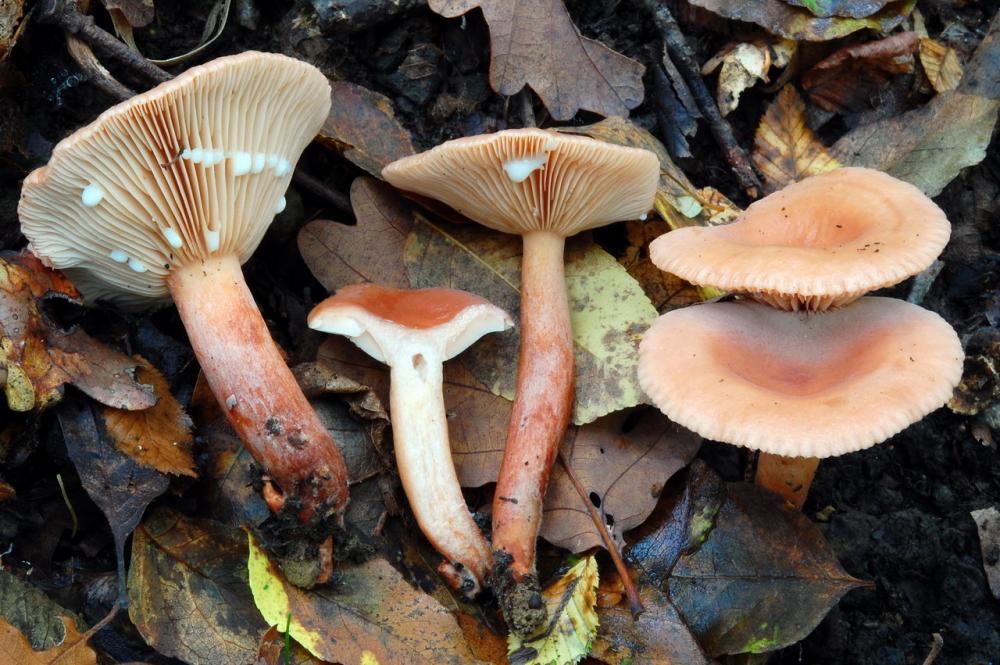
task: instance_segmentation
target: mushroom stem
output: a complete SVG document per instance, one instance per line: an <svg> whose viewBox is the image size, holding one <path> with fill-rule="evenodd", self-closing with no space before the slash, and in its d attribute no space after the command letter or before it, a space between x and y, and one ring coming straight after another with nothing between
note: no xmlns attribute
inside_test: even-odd
<svg viewBox="0 0 1000 665"><path fill-rule="evenodd" d="M574 390L574 367L572 332L566 292L563 260L564 238L549 231L536 231L525 235L522 261L520 314L521 336L516 396L509 424L503 461L500 469L493 507L494 581L509 627L520 634L529 634L545 620L545 611L540 599L540 589L534 569L535 545L541 521L543 501L552 466L570 419Z"/></svg>
<svg viewBox="0 0 1000 665"><path fill-rule="evenodd" d="M489 569L491 558L490 547L468 510L452 460L443 394L442 359L437 351L429 348L413 351L405 357L392 359L390 379L390 410L392 419L394 448L399 473L411 508L422 531L431 543L447 560L439 569L452 585L471 598L478 593Z"/></svg>
<svg viewBox="0 0 1000 665"><path fill-rule="evenodd" d="M231 255L217 255L205 260L176 268L167 279L168 285L206 380L227 417L251 454L282 493L284 501L278 504L297 507L302 523L344 509L348 499L348 475L344 461L328 430L322 425L285 362L267 327L245 282L238 257Z"/></svg>
<svg viewBox="0 0 1000 665"><path fill-rule="evenodd" d="M790 507L800 510L804 504L820 460L814 457L788 457L761 452L758 459L755 481L757 485L782 497Z"/></svg>

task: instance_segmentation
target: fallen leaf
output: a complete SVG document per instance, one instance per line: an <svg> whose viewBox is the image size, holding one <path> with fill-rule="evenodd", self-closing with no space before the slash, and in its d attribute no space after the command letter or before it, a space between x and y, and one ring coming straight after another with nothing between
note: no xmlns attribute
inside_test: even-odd
<svg viewBox="0 0 1000 665"><path fill-rule="evenodd" d="M989 507L972 511L971 515L977 526L984 569L992 594L996 599L1000 600L1000 511L995 507Z"/></svg>
<svg viewBox="0 0 1000 665"><path fill-rule="evenodd" d="M589 556L582 559L573 566L557 581L542 591L542 596L549 618L539 632L527 638L522 638L512 633L508 638L510 665L547 665L551 664L570 665L578 662L589 653L599 622L596 607L598 579L598 568L595 556Z"/></svg>
<svg viewBox="0 0 1000 665"><path fill-rule="evenodd" d="M120 12L124 18L132 28L140 28L149 25L155 17L155 9L153 0L101 0L105 7L109 12L115 10Z"/></svg>
<svg viewBox="0 0 1000 665"><path fill-rule="evenodd" d="M766 192L771 193L802 179L838 168L842 165L828 153L827 149L806 124L806 107L792 85L786 85L770 104L757 129L752 157L753 163L763 177Z"/></svg>
<svg viewBox="0 0 1000 665"><path fill-rule="evenodd" d="M919 49L920 41L915 32L903 32L882 39L843 47L813 66L802 78L802 86L812 103L829 112L858 112L872 108L878 91L886 86L892 77L899 74L912 72L914 68L913 54Z"/></svg>
<svg viewBox="0 0 1000 665"><path fill-rule="evenodd" d="M631 276L637 280L658 312L663 313L698 302L703 300L702 290L670 273L662 270L651 261L649 254L649 244L659 236L671 230L671 225L660 217L647 221L629 221L624 224L625 236L627 245L618 260Z"/></svg>
<svg viewBox="0 0 1000 665"><path fill-rule="evenodd" d="M836 602L847 592L865 584L844 572L830 547L814 524L799 511L785 510L771 494L752 485L733 483L705 541L693 552L680 557L669 576L669 595L708 653L714 657L726 654L757 653L776 650L798 642L811 632Z"/></svg>
<svg viewBox="0 0 1000 665"><path fill-rule="evenodd" d="M477 7L481 9L490 29L491 51L490 81L494 90L501 95L514 95L527 84L537 93L555 120L570 120L581 109L607 116L624 116L643 101L643 65L608 48L599 42L582 37L561 0L429 0L430 9L449 18L461 15Z"/></svg>
<svg viewBox="0 0 1000 665"><path fill-rule="evenodd" d="M936 92L940 93L956 89L963 75L962 64L956 51L936 40L927 37L920 39L919 53L920 61L929 81Z"/></svg>
<svg viewBox="0 0 1000 665"><path fill-rule="evenodd" d="M288 625L291 636L318 658L338 662L364 662L364 658L375 658L374 662L397 665L481 662L472 654L453 615L436 600L410 586L394 568L382 559L374 559L359 565L338 566L337 574L329 584L311 591L306 591L290 585L250 535L249 580L255 602L266 622L283 628Z"/></svg>
<svg viewBox="0 0 1000 665"><path fill-rule="evenodd" d="M43 651L35 651L21 632L0 618L0 662L16 665L49 665L58 661L58 665L97 665L97 657L95 651L88 645L79 643L83 638L70 619L63 617L62 622L65 627L65 638L62 643Z"/></svg>
<svg viewBox="0 0 1000 665"><path fill-rule="evenodd" d="M606 252L586 238L571 238L566 243L565 278L575 345L576 383L573 423L584 424L612 412L638 404L644 398L637 384L635 349L643 332L657 314L637 282ZM407 240L404 258L411 285L418 288L445 287L462 289L482 296L513 315L516 329L501 335L491 335L462 354L459 360L491 391L513 400L516 381L516 364L506 360L516 357L520 341L517 325L519 302L521 239L517 236L495 232L476 225L452 225L419 217Z"/></svg>
<svg viewBox="0 0 1000 665"><path fill-rule="evenodd" d="M141 411L128 411L106 407L102 411L105 429L119 450L137 462L164 473L197 477L192 449L191 419L173 395L164 377L147 361L140 356L136 356L136 378L152 387L158 397L157 405Z"/></svg>
<svg viewBox="0 0 1000 665"><path fill-rule="evenodd" d="M53 297L78 304L82 302L79 293L62 274L44 267L36 257L27 253L2 252L0 256L0 366L6 370L5 392L9 408L15 411L25 411L48 406L61 399L63 383L71 383L90 396L106 405L127 409L146 409L156 403L156 396L150 387L137 383L132 374L136 364L132 359L96 341L79 328L67 333L54 325L40 309L39 302Z"/></svg>
<svg viewBox="0 0 1000 665"><path fill-rule="evenodd" d="M267 630L261 640L258 652L258 658L254 665L333 665L316 657L288 635L282 632L274 626Z"/></svg>
<svg viewBox="0 0 1000 665"><path fill-rule="evenodd" d="M23 16L23 0L3 0L0 4L0 63L6 60L24 27Z"/></svg>
<svg viewBox="0 0 1000 665"><path fill-rule="evenodd" d="M96 415L83 399L67 399L60 404L57 413L68 455L76 468L83 487L108 520L114 538L119 582L119 601L122 607L127 606L126 580L124 557L125 540L138 524L145 509L151 501L166 491L169 484L168 478L154 469L139 464L113 446L99 430Z"/></svg>
<svg viewBox="0 0 1000 665"><path fill-rule="evenodd" d="M788 4L805 8L818 17L822 18L834 16L858 18L864 18L878 11L888 4L889 0L782 0Z"/></svg>
<svg viewBox="0 0 1000 665"><path fill-rule="evenodd" d="M317 137L320 143L342 153L344 157L370 174L378 177L385 165L415 152L409 132L400 125L395 116L390 99L361 86L347 81L331 81L331 110Z"/></svg>
<svg viewBox="0 0 1000 665"><path fill-rule="evenodd" d="M83 625L76 622L76 617L53 601L42 591L5 570L0 570L0 619L14 628L24 636L30 649L40 652L74 642L72 635L77 634L77 627ZM20 661L0 661L13 664Z"/></svg>
<svg viewBox="0 0 1000 665"><path fill-rule="evenodd" d="M917 0L896 0L888 3L879 11L863 18L830 17L821 19L805 8L792 6L782 0L690 0L692 4L729 19L754 23L777 35L799 41L826 41L840 38L865 28L887 33L900 24L913 8Z"/></svg>
<svg viewBox="0 0 1000 665"><path fill-rule="evenodd" d="M158 652L194 665L247 665L257 656L261 634L268 628L256 610L246 577L246 553L244 535L240 529L209 520L190 518L170 509L160 508L151 513L134 532L128 584L129 617L145 641Z"/></svg>
<svg viewBox="0 0 1000 665"><path fill-rule="evenodd" d="M774 46L763 41L745 42L727 45L723 50L705 62L702 68L702 75L709 75L721 66L718 78L717 93L717 104L722 115L726 116L737 107L742 92L752 87L759 81L768 82L771 66L782 67L787 65L796 46L795 42L788 40L782 40Z"/></svg>
<svg viewBox="0 0 1000 665"><path fill-rule="evenodd" d="M650 409L640 412L619 412L582 427L571 429L563 444L562 452L593 503L604 517L610 534L619 547L624 546L623 533L641 524L652 511L667 480L691 461L700 447L701 437L669 421L657 411ZM604 545L587 508L562 465L555 465L544 504L544 514L540 535L551 543L575 553Z"/></svg>

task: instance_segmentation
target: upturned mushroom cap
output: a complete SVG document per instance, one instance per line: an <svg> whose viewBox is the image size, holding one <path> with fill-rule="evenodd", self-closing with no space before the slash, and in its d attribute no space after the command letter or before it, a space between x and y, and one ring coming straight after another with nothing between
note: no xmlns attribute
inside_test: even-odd
<svg viewBox="0 0 1000 665"><path fill-rule="evenodd" d="M537 129L518 129L448 141L426 152L393 162L383 169L383 178L398 188L440 200L476 222L502 232L522 234L537 230L549 230L565 237L617 221L639 218L651 209L659 173L659 161L652 152L605 143L584 137Z"/></svg>
<svg viewBox="0 0 1000 665"><path fill-rule="evenodd" d="M18 212L31 249L48 264L80 277L88 296L132 304L168 295L164 281L173 268L217 253L236 254L244 262L256 248L273 217L284 207L284 197L296 161L328 115L330 96L328 80L313 66L278 54L246 52L189 69L176 78L108 110L57 145L47 166L35 170L25 180Z"/></svg>
<svg viewBox="0 0 1000 665"><path fill-rule="evenodd" d="M914 186L875 169L847 167L805 179L755 202L731 224L715 227L684 227L659 237L650 245L650 257L657 266L695 284L712 286L731 291L751 293L755 298L783 308L818 310L845 304L868 291L892 285L928 267L948 243L951 227L942 210Z"/></svg>
<svg viewBox="0 0 1000 665"><path fill-rule="evenodd" d="M443 361L458 355L485 334L507 330L514 324L506 312L481 297L463 291L443 288L415 289L397 289L371 284L357 284L345 287L315 307L308 317L308 327L322 332L349 337L358 347L380 362L390 364L399 352L411 354L413 345L436 348L442 355L438 360Z"/></svg>
<svg viewBox="0 0 1000 665"><path fill-rule="evenodd" d="M956 332L937 314L900 300L866 296L846 307L818 314L792 313L749 301L712 303L671 311L656 320L640 345L639 380L646 393L667 416L704 437L788 457L828 457L863 449L885 440L944 404L961 378L964 354Z"/></svg>

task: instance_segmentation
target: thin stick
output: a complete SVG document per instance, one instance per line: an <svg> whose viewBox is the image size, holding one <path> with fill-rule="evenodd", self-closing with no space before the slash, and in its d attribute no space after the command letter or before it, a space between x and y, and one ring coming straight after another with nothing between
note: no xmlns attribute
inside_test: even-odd
<svg viewBox="0 0 1000 665"><path fill-rule="evenodd" d="M119 604L112 607L109 613L96 624L81 635L79 639L71 645L69 645L66 649L50 662L50 665L56 665L80 645L86 643L99 631L111 622L116 616L119 610Z"/></svg>
<svg viewBox="0 0 1000 665"><path fill-rule="evenodd" d="M78 530L78 519L74 508L68 496L61 474L57 474L55 476L63 498L72 519L73 530L72 528L71 538L75 538Z"/></svg>
<svg viewBox="0 0 1000 665"><path fill-rule="evenodd" d="M100 62L87 44L72 34L67 34L67 48L70 54L80 67L88 76L91 83L113 98L123 101L135 95L133 91L116 80Z"/></svg>
<svg viewBox="0 0 1000 665"><path fill-rule="evenodd" d="M586 490L561 451L558 455L558 459L586 507L612 559L622 581L630 605L630 609L633 619L637 619L645 610L626 566L621 557L616 545L612 539L602 516L590 500Z"/></svg>
<svg viewBox="0 0 1000 665"><path fill-rule="evenodd" d="M929 653L921 665L932 665L940 654L943 648L944 641L940 633L932 633L932 644Z"/></svg>
<svg viewBox="0 0 1000 665"><path fill-rule="evenodd" d="M722 116L712 96L701 77L700 69L676 21L667 7L658 0L642 0L661 33L671 59L686 80L698 106L708 122L711 131L742 188L753 198L759 197L762 190L761 184L751 165L748 155L737 142L730 125Z"/></svg>

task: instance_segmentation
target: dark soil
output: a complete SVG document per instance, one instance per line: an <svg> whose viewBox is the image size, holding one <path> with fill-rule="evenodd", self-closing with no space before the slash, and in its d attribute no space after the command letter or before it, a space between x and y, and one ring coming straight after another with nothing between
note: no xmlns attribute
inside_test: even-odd
<svg viewBox="0 0 1000 665"><path fill-rule="evenodd" d="M849 593L807 640L776 655L775 663L921 664L930 649L933 632L944 638L938 665L1000 663L1000 603L990 595L971 510L1000 504L1000 459L996 444L978 442L972 431L983 424L943 409L875 449L823 462L804 512L815 515L847 572L876 586ZM222 38L190 64L249 48L282 51L311 61L333 77L344 78L387 95L420 150L453 137L521 125L520 105L495 95L488 85L488 33L478 11L461 20L443 20L422 6L387 18L385 9L366 16L373 26L355 31L320 21L327 35L309 35L294 18L309 14L310 1L261 2L256 27L236 9ZM16 505L0 504L0 544L15 543L2 563L23 573L32 568L32 582L92 622L104 614L116 590L107 573L115 568L107 525L80 487L51 417L26 424L7 413L5 430L23 433L1 438L2 474L19 492ZM7 250L21 247L15 212L22 176L43 163L55 142L114 102L85 82L66 53L62 36L51 28L31 26L0 76L0 239ZM937 200L956 227L943 269L923 303L952 322L963 338L1000 320L1000 143L996 139L985 162L964 172ZM318 338L304 328L305 313L324 291L306 269L295 247L295 231L303 222L320 216L350 221L320 200L304 194L282 215L247 269L248 279L280 342L300 361L312 359ZM177 315L169 309L138 321L108 312L89 313L82 321L93 334L119 342L126 340L165 371L183 401L191 394L195 373ZM650 66L661 55L658 36L632 0L567 1L580 31ZM153 56L182 53L196 43L212 1L156 1L157 22L136 35ZM694 158L677 161L695 184L714 186L741 205L747 202L705 126L690 142ZM968 2L956 10L942 0L919 1L932 33L951 23L964 31L973 46L982 35L995 2ZM705 19L699 12L678 10L682 25L702 61L730 39L719 27L745 34L752 28ZM343 193L359 171L331 153L313 146L303 159L308 171ZM750 147L754 128L774 92L749 91L731 120L741 145ZM743 478L744 451L709 443L701 455L730 481ZM120 659L168 663L116 634L106 635L101 647ZM70 539L65 507L53 478L61 473L80 518L80 536ZM430 64L427 75L412 79L398 73L401 62L415 54ZM828 143L859 118L834 118L820 129ZM633 120L657 133L654 110L648 101L633 112ZM142 90L147 84L109 62L124 83ZM576 118L579 125L599 119L584 113ZM544 124L544 109L535 103L535 116ZM909 283L892 291L905 297Z"/></svg>

